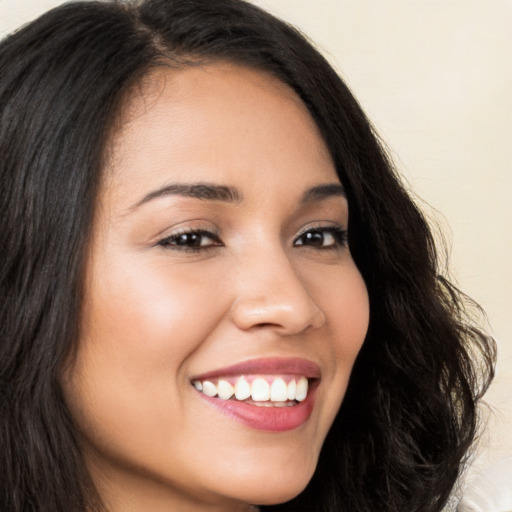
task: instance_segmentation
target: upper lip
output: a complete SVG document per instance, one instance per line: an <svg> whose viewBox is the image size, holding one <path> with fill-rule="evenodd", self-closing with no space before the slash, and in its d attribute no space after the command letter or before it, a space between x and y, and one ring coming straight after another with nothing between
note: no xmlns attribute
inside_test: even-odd
<svg viewBox="0 0 512 512"><path fill-rule="evenodd" d="M315 363L309 360L301 358L294 358L275 357L271 358L263 358L253 359L222 368L217 369L194 377L190 380L201 380L238 375L259 374L263 375L267 374L283 374L304 376L311 379L320 378L321 374L320 367Z"/></svg>

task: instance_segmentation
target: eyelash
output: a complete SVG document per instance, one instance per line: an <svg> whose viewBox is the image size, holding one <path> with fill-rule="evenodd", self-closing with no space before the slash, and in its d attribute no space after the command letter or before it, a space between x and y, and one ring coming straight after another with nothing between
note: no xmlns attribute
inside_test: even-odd
<svg viewBox="0 0 512 512"><path fill-rule="evenodd" d="M220 239L216 234L206 230L183 229L159 241L157 245L177 250L193 252L197 252L210 249L214 247L221 247L223 245ZM199 238L200 243L202 241L201 237L210 239L214 242L206 245L192 245L180 244L180 240L187 241L186 239L191 237Z"/></svg>
<svg viewBox="0 0 512 512"><path fill-rule="evenodd" d="M198 252L211 249L215 247L223 247L224 244L216 234L206 230L184 229L160 240L157 245L174 250L193 252ZM320 227L308 228L298 235L294 242L294 247L311 247L317 250L337 250L348 246L348 231L338 226L330 226ZM332 236L332 242L328 245L317 245L315 242L325 243L326 234ZM205 238L211 239L211 243L201 245ZM199 245L187 245L191 243L199 241ZM312 243L304 243L308 239Z"/></svg>
<svg viewBox="0 0 512 512"><path fill-rule="evenodd" d="M318 250L330 250L348 247L348 231L338 226L329 226L323 227L319 226L314 228L309 228L302 232L296 239L293 246L304 246L316 248ZM309 244L307 245L303 243L297 244L297 241L305 237L309 237L311 242L316 240L313 238L320 234L323 238L318 241L324 242L326 234L331 235L333 244L327 245L321 245Z"/></svg>

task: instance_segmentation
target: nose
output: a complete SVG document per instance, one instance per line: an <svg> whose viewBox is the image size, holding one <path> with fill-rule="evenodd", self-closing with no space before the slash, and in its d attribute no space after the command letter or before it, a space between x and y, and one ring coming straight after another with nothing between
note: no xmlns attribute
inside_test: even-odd
<svg viewBox="0 0 512 512"><path fill-rule="evenodd" d="M268 254L246 257L238 270L235 287L237 295L233 303L231 313L233 321L241 330L249 330L257 328L265 328L274 329L282 335L290 335L321 327L326 321L324 313L311 296L304 280L297 272L285 251L281 249L272 255Z"/></svg>

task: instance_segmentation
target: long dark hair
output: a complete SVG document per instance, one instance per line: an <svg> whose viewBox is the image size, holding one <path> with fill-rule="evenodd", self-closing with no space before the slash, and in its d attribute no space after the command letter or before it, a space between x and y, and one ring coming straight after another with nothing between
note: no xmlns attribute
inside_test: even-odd
<svg viewBox="0 0 512 512"><path fill-rule="evenodd" d="M240 0L148 0L136 3L86 1L67 4L54 9L0 43L0 476L0 510L16 512L95 512L102 509L79 450L72 419L66 407L59 384L63 369L77 342L84 267L96 197L108 141L126 95L151 68L162 65L177 67L215 61L229 61L269 72L288 84L305 103L326 141L347 194L350 209L349 240L351 252L369 290L371 314L369 332L355 366L345 399L325 442L314 477L303 493L288 503L262 508L269 511L441 511L459 474L478 427L477 403L493 376L494 343L468 320L467 300L441 273L432 233L419 210L402 187L360 106L327 62L298 31L256 7Z"/></svg>

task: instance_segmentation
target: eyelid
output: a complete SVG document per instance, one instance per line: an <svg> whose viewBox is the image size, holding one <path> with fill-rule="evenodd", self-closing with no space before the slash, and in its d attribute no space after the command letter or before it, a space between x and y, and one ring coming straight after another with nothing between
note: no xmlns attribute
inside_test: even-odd
<svg viewBox="0 0 512 512"><path fill-rule="evenodd" d="M327 231L331 230L342 231L347 231L345 225L339 222L326 220L324 221L319 221L311 222L304 226L300 230L296 237L297 238L310 231L320 231L324 230Z"/></svg>
<svg viewBox="0 0 512 512"><path fill-rule="evenodd" d="M321 224L317 225L310 225L302 229L294 239L293 245L300 247L309 247L319 249L331 249L343 247L348 247L348 230L343 226L339 224ZM303 244L296 244L297 240L301 239L305 235L311 232L320 232L329 233L336 238L336 236L341 239L334 244L326 246L318 246Z"/></svg>
<svg viewBox="0 0 512 512"><path fill-rule="evenodd" d="M173 250L182 251L195 252L206 251L213 248L224 247L224 244L221 239L217 229L196 228L187 226L180 226L158 239L154 245ZM315 249L317 250L340 249L348 246L348 235L346 230L343 225L329 221L323 223L319 223L310 224L302 228L298 234L293 238L293 246ZM326 245L316 245L300 239L309 233L321 233L324 235L329 234L334 240ZM187 236L194 236L209 239L209 243L203 243L204 240L199 240L200 244L194 245L194 240L183 240L180 244L180 237L185 237Z"/></svg>
<svg viewBox="0 0 512 512"><path fill-rule="evenodd" d="M216 247L220 247L224 246L218 234L213 230L201 228L197 228L181 227L166 235L158 240L155 245L174 250L195 252L207 250ZM177 241L180 237L186 235L199 235L210 239L214 243L196 246L190 246L170 243L173 241Z"/></svg>

